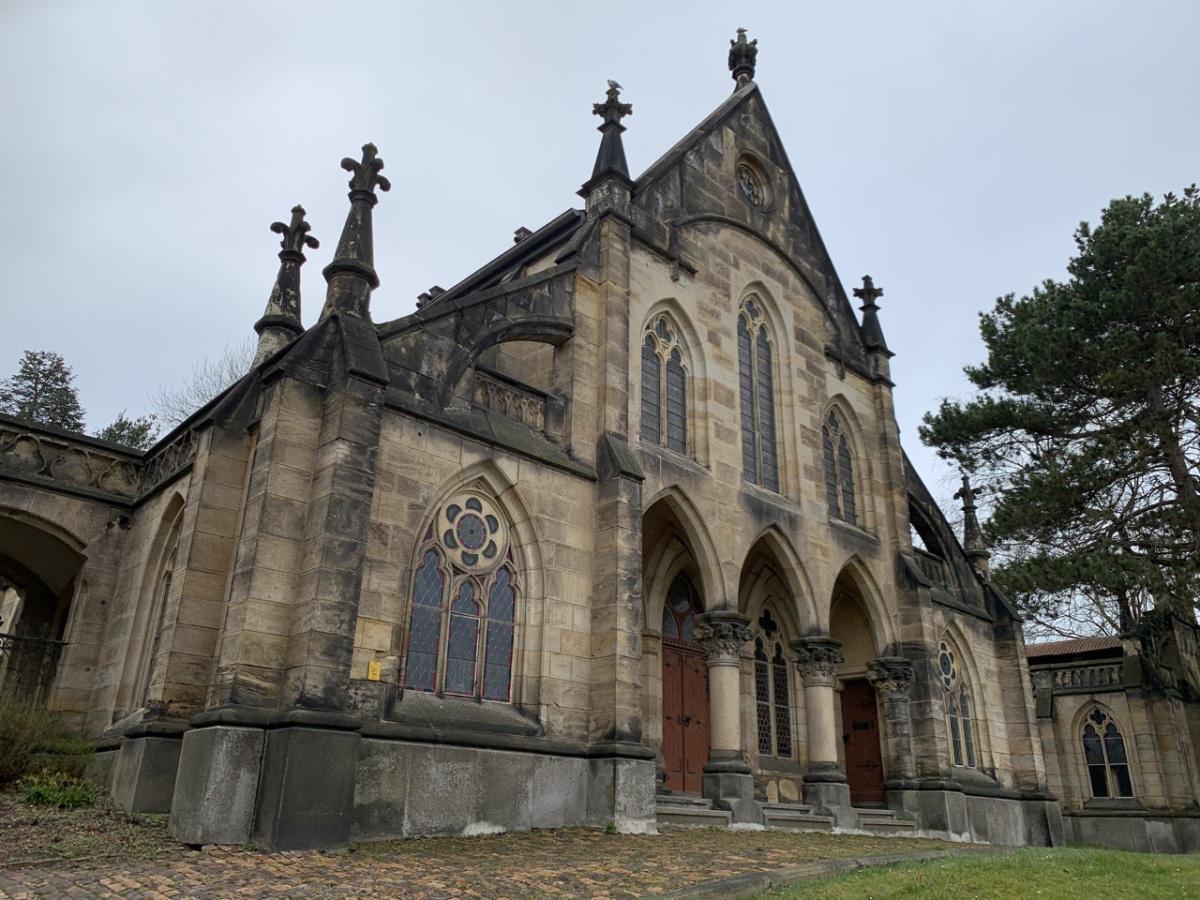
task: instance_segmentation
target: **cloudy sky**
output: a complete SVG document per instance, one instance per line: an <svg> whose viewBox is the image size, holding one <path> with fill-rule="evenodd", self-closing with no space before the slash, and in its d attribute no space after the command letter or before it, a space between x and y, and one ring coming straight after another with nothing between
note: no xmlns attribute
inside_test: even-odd
<svg viewBox="0 0 1200 900"><path fill-rule="evenodd" d="M1117 195L1178 190L1200 177L1200 71L1195 44L1200 8L1194 1L942 3L525 3L86 2L1 0L0 5L0 377L12 373L22 349L55 349L74 367L92 430L124 410L140 414L155 387L185 378L195 363L250 335L275 275L277 240L267 225L303 202L322 245L305 268L305 321L312 322L324 296L320 270L329 259L348 204L339 160L374 140L394 186L376 210L377 322L405 314L429 285L449 286L507 247L517 226L536 228L572 204L590 171L598 139L590 106L615 77L636 109L624 141L635 176L725 98L732 86L726 66L728 40L739 25L759 39L758 80L846 287L868 272L884 290L882 321L892 349L898 413L905 443L934 487L945 478L914 433L921 416L941 398L968 393L961 367L982 358L976 316L999 296L1063 274L1074 227Z"/></svg>

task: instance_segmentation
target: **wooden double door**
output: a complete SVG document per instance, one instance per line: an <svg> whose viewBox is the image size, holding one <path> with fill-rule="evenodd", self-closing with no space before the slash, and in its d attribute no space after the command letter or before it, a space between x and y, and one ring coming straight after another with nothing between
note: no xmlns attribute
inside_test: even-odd
<svg viewBox="0 0 1200 900"><path fill-rule="evenodd" d="M703 769L709 758L709 714L708 671L704 652L698 645L687 641L664 639L662 648L663 716L663 735L662 750L666 772L666 786L672 791L698 795L701 790Z"/></svg>
<svg viewBox="0 0 1200 900"><path fill-rule="evenodd" d="M841 695L842 725L845 763L852 804L856 806L882 806L885 801L880 727L875 690L866 679L844 680Z"/></svg>

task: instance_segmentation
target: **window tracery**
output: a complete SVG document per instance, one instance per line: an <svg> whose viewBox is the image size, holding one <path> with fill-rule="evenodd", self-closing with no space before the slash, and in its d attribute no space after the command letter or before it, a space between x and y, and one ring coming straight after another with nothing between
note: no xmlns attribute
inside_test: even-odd
<svg viewBox="0 0 1200 900"><path fill-rule="evenodd" d="M517 594L516 571L506 518L489 498L474 492L457 495L440 509L421 546L413 578L411 614L405 665L405 687L412 690L506 702L510 699Z"/></svg>
<svg viewBox="0 0 1200 900"><path fill-rule="evenodd" d="M938 671L943 686L947 725L950 738L951 760L954 767L977 768L975 724L969 687L960 672L959 662L954 649L943 639L938 647Z"/></svg>
<svg viewBox="0 0 1200 900"><path fill-rule="evenodd" d="M831 515L851 523L858 522L853 470L853 458L845 429L837 413L831 410L822 426L822 447L825 472L827 504Z"/></svg>
<svg viewBox="0 0 1200 900"><path fill-rule="evenodd" d="M788 666L778 628L769 611L764 611L758 622L759 630L754 646L754 678L759 755L790 759L793 754L791 720L791 691L788 676Z"/></svg>
<svg viewBox="0 0 1200 900"><path fill-rule="evenodd" d="M687 382L688 370L678 332L666 315L657 317L644 334L642 346L641 439L686 455L688 451L688 395Z"/></svg>
<svg viewBox="0 0 1200 900"><path fill-rule="evenodd" d="M1129 763L1122 733L1111 716L1099 707L1093 707L1085 718L1081 736L1085 762L1093 797L1098 799L1111 798L1132 798L1133 792Z"/></svg>
<svg viewBox="0 0 1200 900"><path fill-rule="evenodd" d="M773 377L774 373L773 346L761 307L755 296L744 301L738 317L739 388L743 466L743 477L752 483L777 492L779 488L778 460L776 436Z"/></svg>
<svg viewBox="0 0 1200 900"><path fill-rule="evenodd" d="M701 610L698 594L689 577L681 572L675 576L668 589L663 608L662 625L662 637L695 642L694 632L696 617Z"/></svg>

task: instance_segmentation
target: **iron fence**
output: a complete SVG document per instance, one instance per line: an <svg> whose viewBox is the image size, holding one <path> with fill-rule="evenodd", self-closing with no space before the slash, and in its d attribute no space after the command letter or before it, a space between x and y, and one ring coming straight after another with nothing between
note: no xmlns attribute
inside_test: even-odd
<svg viewBox="0 0 1200 900"><path fill-rule="evenodd" d="M0 633L0 694L31 703L43 703L47 699L65 642L47 639Z"/></svg>

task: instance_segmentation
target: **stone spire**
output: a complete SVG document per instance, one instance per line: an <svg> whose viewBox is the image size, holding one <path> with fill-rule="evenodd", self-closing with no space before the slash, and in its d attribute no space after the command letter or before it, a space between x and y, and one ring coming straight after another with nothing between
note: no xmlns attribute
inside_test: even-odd
<svg viewBox="0 0 1200 900"><path fill-rule="evenodd" d="M963 517L963 548L974 570L985 580L989 577L989 567L990 553L987 548L976 513L975 499L979 492L971 487L968 475L962 472L962 487L953 496L962 501Z"/></svg>
<svg viewBox="0 0 1200 900"><path fill-rule="evenodd" d="M379 280L373 266L373 243L372 210L378 200L375 189L390 191L390 181L379 173L384 166L375 146L370 143L363 145L361 163L349 158L342 159L341 167L352 174L349 195L351 207L332 262L322 271L328 283L326 302L321 315L322 320L336 313L369 319L369 304L371 291L379 286Z"/></svg>
<svg viewBox="0 0 1200 900"><path fill-rule="evenodd" d="M301 318L300 266L306 261L302 250L306 247L314 249L319 248L319 241L308 233L311 227L305 220L305 211L301 205L293 206L290 224L276 221L270 225L270 230L281 235L280 267L263 316L254 326L259 337L253 368L304 331Z"/></svg>
<svg viewBox="0 0 1200 900"><path fill-rule="evenodd" d="M870 275L864 275L862 279L862 287L853 290L853 295L863 301L861 330L866 349L870 352L883 352L890 357L892 354L886 344L878 317L879 308L876 303L877 299L883 296L883 290L876 287Z"/></svg>
<svg viewBox="0 0 1200 900"><path fill-rule="evenodd" d="M737 39L731 39L728 61L728 65L736 84L735 90L754 79L756 65L757 47L757 39L747 41L745 28L737 28Z"/></svg>
<svg viewBox="0 0 1200 900"><path fill-rule="evenodd" d="M603 135L591 178L581 187L580 194L587 198L595 187L607 178L615 179L628 189L633 183L629 175L621 134L626 130L620 120L633 113L633 106L628 103L623 103L618 99L622 87L615 81L609 79L605 102L593 104L593 113L603 119L598 129Z"/></svg>

